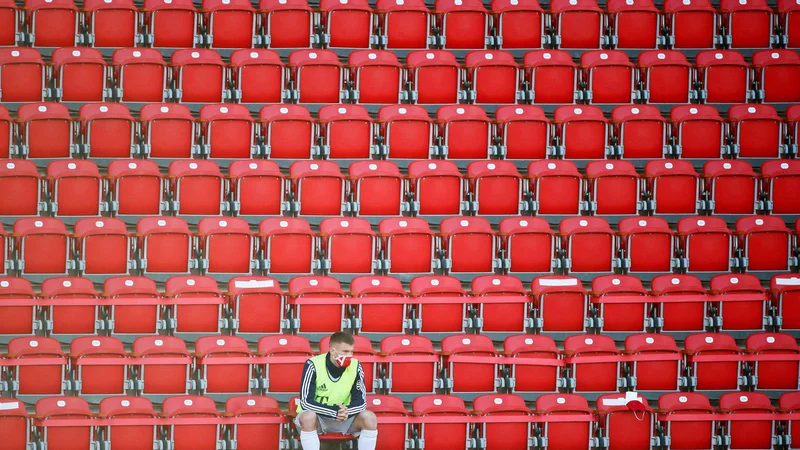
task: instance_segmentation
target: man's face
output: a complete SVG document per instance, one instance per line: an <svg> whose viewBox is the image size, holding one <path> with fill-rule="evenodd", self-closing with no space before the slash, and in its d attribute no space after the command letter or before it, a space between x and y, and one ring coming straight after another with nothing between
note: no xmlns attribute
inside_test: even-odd
<svg viewBox="0 0 800 450"><path fill-rule="evenodd" d="M335 358L341 356L353 356L354 346L349 344L340 342L335 344L331 345L331 350L330 354L331 354L332 361L335 361Z"/></svg>

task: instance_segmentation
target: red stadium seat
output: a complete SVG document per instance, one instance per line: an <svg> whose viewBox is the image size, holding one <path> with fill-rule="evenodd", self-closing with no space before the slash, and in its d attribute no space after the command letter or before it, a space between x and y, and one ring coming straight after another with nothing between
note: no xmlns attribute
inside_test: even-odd
<svg viewBox="0 0 800 450"><path fill-rule="evenodd" d="M643 87L646 93L645 97L648 103L688 103L694 95L692 83L694 70L682 52L675 50L653 50L643 52L638 55L638 63L640 70L639 80L644 80Z"/></svg>
<svg viewBox="0 0 800 450"><path fill-rule="evenodd" d="M81 106L79 114L81 125L81 133L84 137L85 153L91 158L131 158L135 150L136 129L135 120L131 115L127 107L121 104L113 103L103 103L101 104L86 104Z"/></svg>
<svg viewBox="0 0 800 450"><path fill-rule="evenodd" d="M300 319L299 333L325 333L329 334L341 330L346 309L346 305L330 304L306 304L302 305L295 305L294 316ZM288 295L293 298L336 297L346 297L346 293L342 290L338 280L332 277L324 276L301 276L290 279L288 287Z"/></svg>
<svg viewBox="0 0 800 450"><path fill-rule="evenodd" d="M716 108L709 105L675 106L670 113L670 120L672 124L672 136L675 140L680 157L686 159L719 159L725 150L724 134L725 136L724 122Z"/></svg>
<svg viewBox="0 0 800 450"><path fill-rule="evenodd" d="M419 435L429 447L444 450L459 450L466 445L470 435L470 427L468 423L460 421L460 418L465 419L470 414L460 397L453 395L427 395L416 397L412 403L412 412L421 417L422 425L419 431ZM425 416L442 417L448 417L448 423L425 423Z"/></svg>
<svg viewBox="0 0 800 450"><path fill-rule="evenodd" d="M458 279L450 276L420 276L412 279L409 285L411 295L417 297L416 301L420 304L417 315L422 320L421 333L451 333L462 332L469 325L465 319L467 314L465 305L469 300ZM437 303L435 297L465 297L464 302L442 303Z"/></svg>
<svg viewBox="0 0 800 450"><path fill-rule="evenodd" d="M277 164L271 161L255 160L234 161L229 167L228 172L230 179L229 189L233 196L234 208L240 216L278 216L283 211L286 191L286 181Z"/></svg>
<svg viewBox="0 0 800 450"><path fill-rule="evenodd" d="M738 390L741 380L739 379L742 362L740 361L741 349L736 346L735 341L730 335L715 333L701 333L687 336L684 342L684 351L686 355L686 363L695 379L695 391L701 391ZM704 357L706 355L706 359L702 361L695 361L695 358Z"/></svg>
<svg viewBox="0 0 800 450"><path fill-rule="evenodd" d="M463 177L454 163L449 161L433 160L426 161L415 161L408 166L409 190L413 195L414 201L419 203L418 212L420 216L439 215L457 215L462 212L466 186Z"/></svg>
<svg viewBox="0 0 800 450"><path fill-rule="evenodd" d="M665 411L666 419L665 433L669 438L673 447L681 449L698 448L712 448L715 434L714 424L713 420L683 421L670 421L670 417L679 417L683 414L715 414L716 412L705 395L691 392L687 393L667 393L658 398L658 409Z"/></svg>
<svg viewBox="0 0 800 450"><path fill-rule="evenodd" d="M296 161L290 167L290 175L293 181L293 192L295 196L295 201L299 202L299 216L340 216L344 210L345 192L345 181L337 163L329 161Z"/></svg>
<svg viewBox="0 0 800 450"><path fill-rule="evenodd" d="M78 391L82 395L125 395L128 378L128 368L126 363L127 355L121 342L116 338L104 336L87 336L73 339L70 345L71 366L76 368L76 379L79 387Z"/></svg>
<svg viewBox="0 0 800 450"><path fill-rule="evenodd" d="M612 111L612 120L618 145L622 145L622 157L628 159L653 159L663 157L666 149L668 124L657 107L650 105L627 105L615 107Z"/></svg>
<svg viewBox="0 0 800 450"><path fill-rule="evenodd" d="M533 91L532 100L535 104L572 104L577 99L579 82L577 65L573 61L571 56L568 52L560 50L535 50L526 53L523 58L523 63L526 75L525 79L529 87Z"/></svg>
<svg viewBox="0 0 800 450"><path fill-rule="evenodd" d="M442 341L442 349L443 365L449 378L452 379L453 386L451 391L455 394L462 393L485 392L496 392L498 387L500 363L499 354L494 348L491 338L483 335L453 335L445 337ZM473 357L482 357L479 362Z"/></svg>
<svg viewBox="0 0 800 450"><path fill-rule="evenodd" d="M146 102L160 102L164 100L165 92L167 85L167 68L160 51L154 49L140 48L121 48L114 52L112 58L113 70L116 81L116 90L121 93L121 101Z"/></svg>
<svg viewBox="0 0 800 450"><path fill-rule="evenodd" d="M788 271L794 264L792 260L791 232L780 217L766 216L751 216L739 218L736 222L736 231L739 236L738 248L742 250L746 263L745 267L748 272L763 271Z"/></svg>
<svg viewBox="0 0 800 450"><path fill-rule="evenodd" d="M204 21L208 29L207 33L210 40L211 48L252 48L258 43L257 34L257 22L256 13L250 1L240 0L227 1L217 0L205 0L202 4L204 15Z"/></svg>
<svg viewBox="0 0 800 450"><path fill-rule="evenodd" d="M21 449L28 448L30 444L30 437L31 421L26 411L25 405L15 399L10 399L2 398L0 402L0 429L4 430L0 434L5 445L12 449Z"/></svg>
<svg viewBox="0 0 800 450"><path fill-rule="evenodd" d="M438 356L430 340L423 336L407 335L409 336L392 336L384 338L380 344L380 352L386 355L387 377L391 382L389 389L391 394L404 393L433 393L437 370Z"/></svg>
<svg viewBox="0 0 800 450"><path fill-rule="evenodd" d="M561 249L565 251L565 256L569 262L569 272L592 272L611 273L613 269L613 260L616 256L614 241L615 236L605 219L597 217L564 218L559 225L559 230L562 236Z"/></svg>
<svg viewBox="0 0 800 450"><path fill-rule="evenodd" d="M126 274L133 268L132 238L128 232L125 224L122 220L113 218L89 218L78 220L74 226L74 236L75 240L74 249L78 259L80 272L84 275L95 275Z"/></svg>
<svg viewBox="0 0 800 450"><path fill-rule="evenodd" d="M722 18L722 23L726 30L731 48L770 48L773 41L773 11L764 0L749 0L743 4L739 1L723 0L720 3L720 10Z"/></svg>
<svg viewBox="0 0 800 450"><path fill-rule="evenodd" d="M628 393L602 395L597 400L598 421L602 424L602 436L608 440L609 448L641 448L650 446L654 432L654 420L656 416L655 412L650 408L646 399L636 394L630 400ZM629 405L639 403L638 408Z"/></svg>
<svg viewBox="0 0 800 450"><path fill-rule="evenodd" d="M247 223L244 219L232 217L224 218L206 218L199 221L198 228L198 249L202 252L207 264L206 273L211 274L250 274L256 266L257 242Z"/></svg>
<svg viewBox="0 0 800 450"><path fill-rule="evenodd" d="M602 328L604 332L645 332L648 328L652 328L652 323L648 318L649 304L645 302L616 303L604 302L617 296L647 296L647 291L643 288L641 280L637 277L629 275L605 275L596 277L592 281L592 298L593 308L597 310L602 322Z"/></svg>
<svg viewBox="0 0 800 450"><path fill-rule="evenodd" d="M44 438L48 448L59 450L67 450L70 446L78 448L90 448L94 440L94 427L91 426L91 422L87 421L86 426L48 428L48 422L52 423L64 419L89 419L93 418L88 402L84 398L62 396L64 397L49 397L38 400L35 405L35 414L42 419L41 426L37 427Z"/></svg>
<svg viewBox="0 0 800 450"><path fill-rule="evenodd" d="M108 167L108 175L109 179L108 188L111 195L111 201L118 216L159 215L166 205L163 203L164 197L164 182L158 166L155 162L144 160L122 160L111 162Z"/></svg>
<svg viewBox="0 0 800 450"><path fill-rule="evenodd" d="M635 97L635 75L636 69L624 51L610 50L585 51L581 56L580 62L583 75L582 77L586 86L588 99L594 104L601 104L605 103L622 104L632 103Z"/></svg>
<svg viewBox="0 0 800 450"><path fill-rule="evenodd" d="M559 48L564 49L599 49L603 43L603 25L604 19L602 11L595 0L580 0L576 2L560 0L556 0L550 3L550 8L556 40Z"/></svg>
<svg viewBox="0 0 800 450"><path fill-rule="evenodd" d="M15 125L13 124L13 120L9 114L8 110L4 106L0 106L0 158L9 158L11 146L13 145L14 132Z"/></svg>
<svg viewBox="0 0 800 450"><path fill-rule="evenodd" d="M289 56L289 65L291 69L291 78L290 83L294 83L293 87L296 91L292 94L301 103L339 103L343 86L344 69L335 53L329 50L315 50L299 50L292 52ZM301 83L301 78L305 83Z"/></svg>
<svg viewBox="0 0 800 450"><path fill-rule="evenodd" d="M194 249L192 241L192 235L184 219L173 217L158 218L150 217L141 219L137 224L137 234L139 238L137 248L141 249L141 262L144 275L148 275L156 273L189 273L193 261Z"/></svg>
<svg viewBox="0 0 800 450"><path fill-rule="evenodd" d="M564 352L572 355L568 364L572 369L571 373L575 380L574 392L578 393L587 392L616 392L622 364L619 358L620 353L613 341L610 337L603 335L592 335L587 334L570 336L564 340ZM609 362L581 362L581 356L590 357L604 356L608 357Z"/></svg>
<svg viewBox="0 0 800 450"><path fill-rule="evenodd" d="M378 242L377 237L371 229L369 222L360 218L342 217L344 218L330 218L323 220L320 224L320 247L329 263L328 273L333 274L372 274L376 267L377 249Z"/></svg>
<svg viewBox="0 0 800 450"><path fill-rule="evenodd" d="M541 108L529 105L516 105L514 106L502 106L497 109L495 115L496 119L495 132L505 150L505 158L511 160L540 159L546 158L547 149L550 144L551 132L550 122Z"/></svg>
<svg viewBox="0 0 800 450"><path fill-rule="evenodd" d="M525 332L527 328L531 328L533 322L529 316L529 294L524 288L520 279L512 276L500 275L489 275L473 278L471 286L471 290L475 298L475 304L480 306L480 316L482 320L481 329L483 333L494 333ZM480 299L493 296L499 296L520 297L521 302L513 303L483 303Z"/></svg>
<svg viewBox="0 0 800 450"><path fill-rule="evenodd" d="M538 311L538 318L542 320L541 327L544 332L550 333L583 332L587 328L588 306L588 294L577 278L568 276L544 276L534 278L531 284L532 295L534 300L534 306Z"/></svg>
<svg viewBox="0 0 800 450"><path fill-rule="evenodd" d="M548 394L537 397L535 405L536 410L542 412L544 416L551 416L566 419L562 421L545 422L543 428L543 438L547 440L548 445L557 448L582 449L584 446L589 447L592 439L592 434L596 419L585 398L575 394ZM562 416L567 416L575 421L570 421Z"/></svg>
<svg viewBox="0 0 800 450"><path fill-rule="evenodd" d="M357 95L354 100L362 104L390 104L399 103L401 92L403 88L403 79L404 71L396 55L389 51L360 50L351 52L348 58L348 64L350 68L350 80Z"/></svg>
<svg viewBox="0 0 800 450"><path fill-rule="evenodd" d="M52 55L53 71L52 77L55 81L55 85L58 90L56 96L62 101L78 101L83 102L104 100L105 96L106 82L108 78L106 65L99 50L87 48L71 47L65 47L55 50Z"/></svg>
<svg viewBox="0 0 800 450"><path fill-rule="evenodd" d="M266 42L269 48L309 48L312 44L311 38L314 34L314 14L306 0L288 0L284 2L277 0L260 0L259 5L259 11L261 15L261 22L264 26Z"/></svg>
<svg viewBox="0 0 800 450"><path fill-rule="evenodd" d="M179 336L185 333L219 334L222 327L220 322L225 302L210 304L183 304L171 306L170 317L176 318L175 335ZM165 296L176 298L207 298L211 297L226 300L223 294L219 289L215 280L206 276L174 276L166 280L165 287Z"/></svg>
<svg viewBox="0 0 800 450"><path fill-rule="evenodd" d="M609 140L609 133L607 121L598 107L589 105L581 105L579 106L563 106L557 107L554 113L555 134L559 140L560 146L557 150L566 159L604 159Z"/></svg>
<svg viewBox="0 0 800 450"><path fill-rule="evenodd" d="M556 245L555 236L546 220L541 218L525 217L504 218L499 225L499 232L501 249L505 252L504 256L509 263L508 270L510 274L533 273L551 273L554 268L554 258Z"/></svg>
<svg viewBox="0 0 800 450"><path fill-rule="evenodd" d="M800 328L800 313L797 302L800 298L798 296L800 289L796 286L800 285L800 279L796 275L784 274L780 274L772 277L770 285L770 289L773 294L773 302L777 310L777 314L781 319L781 329L786 330L795 330Z"/></svg>
<svg viewBox="0 0 800 450"><path fill-rule="evenodd" d="M619 221L619 245L624 254L631 261L627 271L632 274L643 272L648 273L668 273L672 271L676 245L675 237L666 220L656 217L641 218L631 217Z"/></svg>
<svg viewBox="0 0 800 450"><path fill-rule="evenodd" d="M782 28L784 33L781 37L789 48L800 48L800 26L798 26L798 18L797 11L800 9L796 3L788 0L779 0L777 3L777 7L778 17L777 22Z"/></svg>
<svg viewBox="0 0 800 450"><path fill-rule="evenodd" d="M172 78L175 83L175 87L180 91L180 101L184 103L215 103L224 101L226 95L225 90L227 83L226 75L227 69L220 56L216 51L208 49L184 49L175 51L171 56Z"/></svg>
<svg viewBox="0 0 800 450"><path fill-rule="evenodd" d="M496 38L500 38L498 46L502 49L519 49L542 48L542 42L544 34L545 12L536 0L526 0L522 2L507 0L495 0L490 4L494 22L498 31Z"/></svg>
<svg viewBox="0 0 800 450"><path fill-rule="evenodd" d="M685 380L682 380L682 356L674 338L664 334L639 334L628 336L625 340L625 351L635 356L631 366L631 373L636 379L636 390L641 391L677 391L681 385L686 385ZM635 360L638 355L648 360ZM656 355L663 355L663 360L658 359ZM653 354L653 359L648 357Z"/></svg>
<svg viewBox="0 0 800 450"><path fill-rule="evenodd" d="M103 179L96 164L92 161L80 160L74 160L68 161L52 161L47 167L48 189L52 196L51 207L57 217L82 216L100 216L104 210L108 210L108 205L103 201L105 192Z"/></svg>
<svg viewBox="0 0 800 450"><path fill-rule="evenodd" d="M138 12L132 0L118 0L112 3L104 0L91 0L84 2L83 8L84 16L83 20L90 37L89 42L95 47L117 48L122 47L133 47L140 36L139 31L140 25Z"/></svg>
<svg viewBox="0 0 800 450"><path fill-rule="evenodd" d="M763 416L762 420L756 419L749 421L727 421L726 428L731 441L731 448L769 448L773 441L776 431L776 425L770 416L776 412L770 400L765 394L754 392L746 392L744 393L730 393L724 394L720 397L719 408L729 414L745 413Z"/></svg>
<svg viewBox="0 0 800 450"><path fill-rule="evenodd" d="M79 26L79 12L72 0L57 0L49 2L45 0L26 0L25 5L26 20L31 31L31 35L28 39L33 46L40 47L70 47L76 43Z"/></svg>
<svg viewBox="0 0 800 450"><path fill-rule="evenodd" d="M67 107L63 104L53 103L29 103L19 107L17 115L19 123L18 130L21 146L16 153L20 156L33 159L42 158L70 158L74 152L74 126Z"/></svg>
<svg viewBox="0 0 800 450"><path fill-rule="evenodd" d="M45 64L38 50L30 48L12 47L14 48L0 48L0 72L3 78L0 82L0 99L4 102L29 102L42 101L46 93Z"/></svg>
<svg viewBox="0 0 800 450"><path fill-rule="evenodd" d="M497 147L492 145L491 121L482 107L471 105L461 105L459 106L444 106L438 109L436 117L440 124L438 136L442 138L445 149L445 156L449 159L484 159L498 153Z"/></svg>
<svg viewBox="0 0 800 450"><path fill-rule="evenodd" d="M783 122L773 107L768 105L735 105L728 110L729 132L736 146L739 158L780 158L783 146Z"/></svg>
<svg viewBox="0 0 800 450"><path fill-rule="evenodd" d="M717 13L709 0L689 0L688 4L683 0L665 0L664 5L665 26L670 30L669 38L674 49L708 49L713 48L717 41L718 23Z"/></svg>
<svg viewBox="0 0 800 450"><path fill-rule="evenodd" d="M299 105L288 105L264 106L260 112L260 120L262 124L261 134L268 149L268 156L272 159L312 159L312 148L316 143L316 127L314 121L306 108Z"/></svg>
<svg viewBox="0 0 800 450"><path fill-rule="evenodd" d="M109 442L123 448L127 445L151 446L156 440L158 426L152 425L114 426L114 418L149 419L157 416L149 399L131 396L122 396L120 397L107 397L100 401L99 411L102 416L111 420L108 434Z"/></svg>
<svg viewBox="0 0 800 450"><path fill-rule="evenodd" d="M592 207L597 215L636 215L641 208L640 197L640 183L639 176L632 163L625 161L592 161L586 167L587 188Z"/></svg>
<svg viewBox="0 0 800 450"><path fill-rule="evenodd" d="M719 314L722 320L721 331L753 330L763 330L765 326L765 319L768 303L768 299L757 277L751 274L724 274L713 277L710 282L710 291L718 293L720 299ZM739 294L750 294L752 298L741 299L728 301L724 298L728 295L734 297Z"/></svg>
<svg viewBox="0 0 800 450"><path fill-rule="evenodd" d="M652 0L639 1L632 5L628 1L612 0L605 5L608 11L608 21L612 28L612 34L616 39L616 49L653 49L658 47L662 39L662 30L660 13Z"/></svg>
<svg viewBox="0 0 800 450"><path fill-rule="evenodd" d="M399 3L395 0L379 0L376 4L378 18L377 23L382 34L378 38L384 41L387 49L425 49L431 40L431 14L423 0L412 0Z"/></svg>
<svg viewBox="0 0 800 450"><path fill-rule="evenodd" d="M746 346L755 357L754 371L758 381L756 389L761 391L768 390L796 390L798 386L798 380L797 376L799 363L797 357L800 352L796 340L792 335L783 333L760 333L748 335L746 342ZM774 355L780 359L780 355L786 355L786 361L774 360L759 360L761 356L768 358Z"/></svg>
<svg viewBox="0 0 800 450"><path fill-rule="evenodd" d="M782 102L800 102L800 88L791 80L796 80L800 75L800 55L795 50L764 50L754 53L752 59L755 72L755 81L758 81L759 87L763 92L763 101L767 103Z"/></svg>
<svg viewBox="0 0 800 450"><path fill-rule="evenodd" d="M679 220L677 230L681 238L680 240L684 258L688 259L688 269L689 273L706 272L727 272L732 264L731 259L733 255L733 245L732 234L722 218L714 217L687 217Z"/></svg>
<svg viewBox="0 0 800 450"><path fill-rule="evenodd" d="M382 146L387 146L386 152L389 159L427 159L430 155L434 137L433 123L424 107L413 105L388 105L380 108L378 113L380 133L379 139Z"/></svg>
<svg viewBox="0 0 800 450"><path fill-rule="evenodd" d="M151 104L143 106L140 111L141 131L146 154L150 158L191 158L193 154L198 152L198 148L195 144L195 120L186 106L172 103L162 103L160 104Z"/></svg>
<svg viewBox="0 0 800 450"><path fill-rule="evenodd" d="M324 30L328 41L327 45L331 48L369 48L373 38L373 11L367 0L356 0L343 3L332 0L322 0L319 5L320 15L320 23Z"/></svg>
<svg viewBox="0 0 800 450"><path fill-rule="evenodd" d="M57 219L41 217L42 218L25 218L17 220L14 224L13 230L16 237L16 250L19 260L15 263L22 276L37 274L66 275L68 271L71 243L70 236L63 222Z"/></svg>
<svg viewBox="0 0 800 450"><path fill-rule="evenodd" d="M285 66L276 52L263 49L246 49L234 51L230 57L231 81L237 91L237 95L242 103L280 103L283 98L283 91L285 83Z"/></svg>
<svg viewBox="0 0 800 450"><path fill-rule="evenodd" d="M60 336L66 340L72 335L90 335L101 329L99 321L99 307L95 305L76 306L68 305L53 305L45 308L46 315L52 323L51 336ZM49 299L90 298L98 299L100 295L95 289L92 281L86 278L72 277L59 277L46 279L42 284L42 296Z"/></svg>
<svg viewBox="0 0 800 450"><path fill-rule="evenodd" d="M767 161L762 164L760 172L762 178L761 187L761 191L766 193L769 208L773 214L796 214L800 213L800 203L798 198L792 194L796 189L800 189L800 164L793 160L781 160L779 161Z"/></svg>
<svg viewBox="0 0 800 450"><path fill-rule="evenodd" d="M741 53L731 50L709 50L700 52L696 55L697 79L701 84L706 102L711 103L745 103L751 96L751 74L750 67L745 61Z"/></svg>
<svg viewBox="0 0 800 450"><path fill-rule="evenodd" d="M1 312L6 319L0 323L0 336L4 337L14 335L20 336L33 335L34 333L33 323L36 313L35 306L2 306ZM4 276L0 278L0 301L4 298L8 297L21 298L28 298L32 299L36 296L29 280L22 278Z"/></svg>
<svg viewBox="0 0 800 450"><path fill-rule="evenodd" d="M228 282L228 291L231 296L231 303L233 310L233 316L238 322L237 335L244 335L249 334L254 336L269 333L279 333L282 328L282 321L284 306L284 296L277 281L269 277L261 277L243 276L231 278Z"/></svg>
<svg viewBox="0 0 800 450"><path fill-rule="evenodd" d="M258 353L270 358L264 373L268 381L267 389L268 393L296 393L300 391L300 385L304 362L297 359L309 358L315 354L306 338L302 336L292 335L263 336L258 342ZM280 360L285 357L284 361Z"/></svg>
<svg viewBox="0 0 800 450"><path fill-rule="evenodd" d="M284 218L264 219L259 226L259 234L262 238L260 245L266 262L266 269L271 274L311 274L315 268L313 263L317 258L316 238L307 222L302 218Z"/></svg>
<svg viewBox="0 0 800 450"><path fill-rule="evenodd" d="M222 438L222 424L190 424L176 425L171 423L168 427L168 437L176 449L182 448L202 450L211 450ZM208 397L191 395L193 396L178 396L166 398L162 405L162 416L169 418L193 417L214 419L221 416L217 410L214 400Z"/></svg>
<svg viewBox="0 0 800 450"><path fill-rule="evenodd" d="M352 163L348 170L348 177L351 181L350 188L354 200L358 205L357 212L359 216L401 216L402 212L409 209L405 199L405 181L395 163L384 161L361 161Z"/></svg>
<svg viewBox="0 0 800 450"><path fill-rule="evenodd" d="M374 152L374 129L372 120L363 106L355 105L328 105L320 108L318 115L320 123L320 137L325 149L326 155L331 159L369 159Z"/></svg>
<svg viewBox="0 0 800 450"><path fill-rule="evenodd" d="M263 424L236 424L230 438L235 440L240 448L255 448L266 445L276 446L280 444L283 430L280 423L268 423ZM225 410L228 415L234 417L259 417L282 418L283 414L278 405L277 401L269 397L257 396L236 396L228 399L225 403Z"/></svg>
<svg viewBox="0 0 800 450"><path fill-rule="evenodd" d="M389 274L418 273L433 273L433 262L436 256L434 252L435 240L434 235L425 219L410 218L389 218L382 220L379 224L379 234L382 240L381 248L385 259L389 262Z"/></svg>
<svg viewBox="0 0 800 450"><path fill-rule="evenodd" d="M36 216L46 206L40 203L42 199L42 180L34 163L29 161L8 159L0 162L0 216Z"/></svg>
<svg viewBox="0 0 800 450"><path fill-rule="evenodd" d="M9 380L17 383L17 389L12 389L17 397L24 398L28 396L42 396L63 395L66 387L65 379L68 373L67 367L68 359L62 351L60 343L54 338L29 336L11 339L8 344L9 355L14 355L9 359L14 359L20 362L19 366L10 365L13 374ZM22 360L38 359L40 364L22 365Z"/></svg>
<svg viewBox="0 0 800 450"><path fill-rule="evenodd" d="M790 413L796 413L798 409L798 398L799 394L796 392L788 392L781 395L779 399L779 407L780 409ZM793 442L797 435L797 420L789 421L788 428L788 433ZM791 444L790 447L794 447Z"/></svg>
<svg viewBox="0 0 800 450"><path fill-rule="evenodd" d="M0 45L5 46L14 46L17 41L17 36L16 34L19 30L19 9L14 1L6 0L0 3L0 23L3 30L0 34Z"/></svg>
<svg viewBox="0 0 800 450"><path fill-rule="evenodd" d="M529 335L514 335L507 337L504 341L504 353L506 357L506 364L511 365L512 371L510 375L514 380L513 392L517 393L540 392L556 392L561 369L557 366L529 364L534 358L542 360L561 360L561 355L552 338L542 335L535 336ZM526 364L516 364L522 361Z"/></svg>
<svg viewBox="0 0 800 450"><path fill-rule="evenodd" d="M484 218L463 216L444 219L440 225L441 247L447 259L450 273L492 273L497 265L496 259L497 247L496 234L492 229L488 221Z"/></svg>
<svg viewBox="0 0 800 450"><path fill-rule="evenodd" d="M189 161L178 160L169 164L169 173L171 189L174 198L178 203L175 209L178 215L197 216L221 215L224 207L224 178L216 162L203 160Z"/></svg>
<svg viewBox="0 0 800 450"><path fill-rule="evenodd" d="M246 106L226 104L222 105L207 105L200 108L201 135L204 145L204 149L212 159L219 158L229 159L234 158L253 158L257 153L257 148L254 144L256 126Z"/></svg>
<svg viewBox="0 0 800 450"><path fill-rule="evenodd" d="M678 160L656 160L648 162L645 166L645 175L650 199L655 202L654 213L658 215L663 214L696 214L698 210L698 204L702 187L699 176L690 162Z"/></svg>
<svg viewBox="0 0 800 450"><path fill-rule="evenodd" d="M481 49L486 48L487 42L486 38L489 34L489 14L482 2L475 0L467 0L460 3L453 0L437 0L433 6L436 12L437 25L441 30L441 34L444 39L444 49Z"/></svg>
<svg viewBox="0 0 800 450"><path fill-rule="evenodd" d="M517 215L527 207L523 202L523 180L514 163L507 161L474 161L467 166L467 176L470 180L471 191L478 204L478 215Z"/></svg>
<svg viewBox="0 0 800 450"><path fill-rule="evenodd" d="M147 0L144 4L145 21L148 25L148 29L152 36L153 47L160 48L189 48L195 46L199 19L198 14L192 2L188 0Z"/></svg>
<svg viewBox="0 0 800 450"><path fill-rule="evenodd" d="M361 321L361 326L359 330L362 333L403 333L407 324L406 319L409 315L410 306L406 304L381 304L377 301L373 303L368 303L357 305L357 315ZM350 284L350 294L353 298L384 297L409 297L398 278L383 276L361 276L353 278ZM361 337L356 340L356 353L369 354L372 350L371 344L367 338ZM368 391L372 392L372 379L365 379L365 384L369 385ZM328 345L327 337L320 342ZM374 363L370 363L369 368L374 370ZM365 361L360 361L363 367ZM369 374L374 375L371 370Z"/></svg>
<svg viewBox="0 0 800 450"><path fill-rule="evenodd" d="M516 102L521 78L521 72L511 53L496 50L476 51L470 52L465 56L466 78L475 94L475 104L512 104Z"/></svg>
<svg viewBox="0 0 800 450"><path fill-rule="evenodd" d="M457 103L462 95L461 67L452 53L442 50L421 50L409 52L406 60L408 82L411 83L414 98L418 104L442 104Z"/></svg>
<svg viewBox="0 0 800 450"><path fill-rule="evenodd" d="M581 203L584 194L583 185L583 176L579 173L575 164L569 161L557 160L549 160L545 161L535 161L528 165L529 188L536 203L536 215L578 215L582 209Z"/></svg>
<svg viewBox="0 0 800 450"><path fill-rule="evenodd" d="M195 344L196 364L200 379L205 381L204 394L211 394L248 393L253 385L250 381L254 379L254 364L247 364L243 362L242 357L252 357L253 353L249 350L246 342L243 338L235 336L207 336L198 339ZM224 360L217 364L209 364L214 360ZM228 358L235 358L235 361L223 362Z"/></svg>
<svg viewBox="0 0 800 450"><path fill-rule="evenodd" d="M737 160L727 161L717 160L707 162L703 168L704 176L706 180L705 190L710 194L710 199L714 202L712 210L714 214L755 214L757 207L757 177L750 164L744 161Z"/></svg>
<svg viewBox="0 0 800 450"><path fill-rule="evenodd" d="M149 278L135 276L131 277L122 276L109 278L104 283L103 293L110 301L110 318L113 322L112 332L115 336L126 335L156 335L160 326L163 328L164 323L162 318L160 305L117 305L114 299L144 298L157 299L162 295L156 288L155 282Z"/></svg>

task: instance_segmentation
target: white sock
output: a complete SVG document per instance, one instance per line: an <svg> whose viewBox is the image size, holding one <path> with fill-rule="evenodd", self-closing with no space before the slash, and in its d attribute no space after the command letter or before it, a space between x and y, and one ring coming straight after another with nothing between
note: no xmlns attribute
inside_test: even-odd
<svg viewBox="0 0 800 450"><path fill-rule="evenodd" d="M300 439L303 450L320 450L320 442L317 431L305 432L307 431L300 431ZM374 443L373 448L374 450Z"/></svg>
<svg viewBox="0 0 800 450"><path fill-rule="evenodd" d="M377 441L377 430L361 430L360 435L358 441L358 450L375 450Z"/></svg>

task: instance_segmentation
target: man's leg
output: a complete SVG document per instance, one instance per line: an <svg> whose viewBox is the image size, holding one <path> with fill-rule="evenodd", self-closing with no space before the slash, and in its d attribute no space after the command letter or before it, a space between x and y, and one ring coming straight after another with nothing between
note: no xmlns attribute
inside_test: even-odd
<svg viewBox="0 0 800 450"><path fill-rule="evenodd" d="M360 435L358 441L358 450L375 450L377 441L377 419L374 413L365 409L356 417L353 426L355 430L360 431Z"/></svg>
<svg viewBox="0 0 800 450"><path fill-rule="evenodd" d="M320 442L318 434L318 422L316 413L309 411L304 411L297 417L297 421L300 427L300 439L303 450L320 450Z"/></svg>

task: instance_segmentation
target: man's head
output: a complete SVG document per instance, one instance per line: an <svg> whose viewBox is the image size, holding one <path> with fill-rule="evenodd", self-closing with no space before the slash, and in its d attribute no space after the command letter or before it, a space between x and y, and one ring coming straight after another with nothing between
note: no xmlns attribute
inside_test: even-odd
<svg viewBox="0 0 800 450"><path fill-rule="evenodd" d="M329 354L332 362L336 363L340 367L345 368L349 366L354 350L355 339L351 334L344 332L336 332L330 337L329 346L330 347Z"/></svg>

